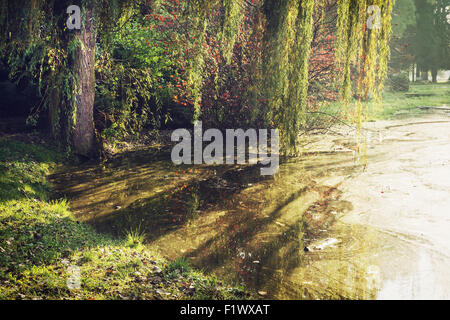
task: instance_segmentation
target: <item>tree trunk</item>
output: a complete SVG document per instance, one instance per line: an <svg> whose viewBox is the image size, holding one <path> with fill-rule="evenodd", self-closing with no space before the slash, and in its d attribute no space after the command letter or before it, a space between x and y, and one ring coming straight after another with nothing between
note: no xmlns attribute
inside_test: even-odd
<svg viewBox="0 0 450 320"><path fill-rule="evenodd" d="M421 75L421 79L424 81L428 81L428 71L422 71Z"/></svg>
<svg viewBox="0 0 450 320"><path fill-rule="evenodd" d="M414 65L416 66L415 69L415 78L417 82L420 77L420 69L418 64Z"/></svg>
<svg viewBox="0 0 450 320"><path fill-rule="evenodd" d="M432 81L433 83L437 83L437 79L438 71L437 69L433 68L431 72L432 74Z"/></svg>
<svg viewBox="0 0 450 320"><path fill-rule="evenodd" d="M74 67L74 73L77 77L76 82L76 90L75 119L73 119L73 127L71 137L74 153L91 158L96 156L98 152L94 129L93 112L95 93L95 71L94 73L96 39L97 33L94 16L94 5L92 0L85 3L85 19L81 31L76 34L78 45L76 51Z"/></svg>

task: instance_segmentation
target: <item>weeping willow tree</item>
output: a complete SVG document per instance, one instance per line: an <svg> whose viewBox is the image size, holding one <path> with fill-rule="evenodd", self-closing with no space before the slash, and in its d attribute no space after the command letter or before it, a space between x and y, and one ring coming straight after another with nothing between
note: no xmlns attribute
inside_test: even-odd
<svg viewBox="0 0 450 320"><path fill-rule="evenodd" d="M189 79L195 99L194 104L197 118L200 114L200 109L202 81L202 73L204 65L204 59L201 51L203 39L208 28L208 18L215 10L219 10L222 14L219 38L223 45L222 52L227 61L230 62L233 52L234 43L244 19L246 6L250 5L259 6L263 10L267 24L265 34L266 50L261 67L264 74L269 76L259 77L261 84L257 87L263 90L268 102L265 109L260 112L265 114L267 125L280 129L282 139L281 144L283 149L290 153L294 150L297 143L299 130L305 119L306 101L308 85L308 65L312 36L314 0L301 1L297 0L267 0L258 5L258 1L232 0L215 1L195 0L189 2L187 14L192 22L191 27L195 32L195 43L197 48L197 55L191 62L189 70Z"/></svg>
<svg viewBox="0 0 450 320"><path fill-rule="evenodd" d="M108 1L81 0L77 1L51 0L19 0L15 1L1 0L1 28L0 48L3 57L7 57L11 77L16 80L25 77L37 82L39 92L43 99L39 107L48 109L53 136L71 151L82 156L92 157L98 155L99 147L96 139L93 118L93 109L95 93L95 77L94 73L95 57L98 35L106 36L109 28L113 26L133 1L120 0ZM81 30L68 30L67 23L69 16L67 10L70 5L78 5L81 10Z"/></svg>
<svg viewBox="0 0 450 320"><path fill-rule="evenodd" d="M97 150L93 120L93 109L95 81L94 70L96 46L115 28L142 5L146 1L130 0L82 0L76 1L54 0L20 0L16 1L0 0L0 47L3 56L7 56L13 77L29 76L36 78L45 104L49 111L53 134L68 145L78 154L92 156ZM267 126L280 129L281 147L285 154L296 154L299 143L299 130L305 125L307 105L308 81L308 70L313 36L314 8L321 1L307 0L185 0L185 9L182 17L187 24L192 40L187 45L194 54L190 56L187 77L194 102L195 120L200 117L206 51L205 38L208 32L214 32L221 42L223 55L230 63L235 43L245 19L246 9L250 6L262 12L264 22L254 26L264 26L264 51L256 86L261 92L265 102L262 110ZM343 100L348 101L353 92L358 98L359 128L362 120L363 108L361 101L371 96L379 97L387 71L392 0L336 0L338 13L336 53L337 59L343 70L341 82ZM67 6L77 3L82 9L82 26L80 31L66 30ZM370 29L366 26L371 14L366 11L372 4L380 8L381 28ZM353 85L352 75L357 75L358 81ZM155 5L161 4L161 0L154 0Z"/></svg>
<svg viewBox="0 0 450 320"><path fill-rule="evenodd" d="M286 155L295 154L298 150L300 129L305 126L308 88L308 71L313 35L313 15L315 6L320 5L320 1L306 0L264 0L261 6L265 19L264 53L261 67L263 71L259 87L264 93L266 103L262 111L265 115L266 125L280 130L281 148ZM387 73L387 64L390 55L389 46L393 0L336 0L338 13L336 51L337 62L343 70L340 86L343 101L348 102L351 96L356 96L358 100L356 113L358 114L357 125L359 131L366 112L362 102L367 101L370 95L379 100ZM232 55L231 49L243 16L238 10L243 10L240 1L232 1L234 8L230 9L228 1L222 1L226 9L223 24L228 45L226 49L227 54ZM197 12L202 12L201 17L208 17L213 6L210 1L206 7L204 2L196 1L204 5L197 6ZM375 28L368 27L369 22L377 24ZM352 81L352 77L356 77L358 81ZM373 17L377 21L370 21Z"/></svg>
<svg viewBox="0 0 450 320"><path fill-rule="evenodd" d="M297 153L299 143L299 130L305 126L308 88L308 70L313 36L314 10L315 6L319 6L321 1L307 0L267 0L259 1L237 0L188 0L185 16L190 22L190 29L194 36L193 46L196 53L189 63L188 78L194 98L195 119L199 118L202 94L204 62L204 40L211 22L210 17L217 11L221 13L221 24L218 34L223 47L222 51L228 62L231 60L234 44L244 21L246 6L253 6L262 10L265 19L263 60L260 67L263 72L253 75L260 84L255 86L261 90L266 102L261 111L266 119L266 126L280 129L281 147L284 153L288 155ZM341 84L343 100L347 103L352 94L358 97L357 113L358 132L360 129L364 113L361 101L366 101L370 95L379 99L387 73L387 64L390 52L388 43L391 31L391 14L394 0L336 0L338 12L336 54L338 63L343 69ZM368 28L368 22L371 17L368 11L369 6L376 6L379 10L380 28ZM356 85L352 85L352 75L357 75L358 79Z"/></svg>
<svg viewBox="0 0 450 320"><path fill-rule="evenodd" d="M268 120L270 125L280 129L281 143L282 148L287 155L296 153L298 148L299 130L305 122L308 84L308 66L312 39L313 9L317 2L307 0L299 1L289 0L277 1L266 0L264 5L268 23L266 40L268 48L265 61L266 87L268 91ZM359 132L364 114L362 100L367 101L369 95L379 99L387 73L387 63L389 59L389 41L391 30L391 16L393 0L337 0L338 20L337 24L336 49L337 63L341 66L343 71L340 85L343 102L348 102L350 97L354 95L358 97L357 112L358 116L357 125ZM380 24L373 28L367 27L372 18L379 19ZM355 86L352 86L352 75L357 75L358 79ZM370 12L377 14L379 9L380 16L371 16ZM378 6L370 8L376 11L368 10L370 6Z"/></svg>

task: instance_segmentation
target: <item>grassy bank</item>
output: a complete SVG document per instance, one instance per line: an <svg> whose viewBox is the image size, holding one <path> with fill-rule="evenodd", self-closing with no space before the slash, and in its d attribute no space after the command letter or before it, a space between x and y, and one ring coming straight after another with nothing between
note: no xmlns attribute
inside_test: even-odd
<svg viewBox="0 0 450 320"><path fill-rule="evenodd" d="M0 299L245 299L248 295L243 289L229 286L212 277L191 269L185 260L169 262L149 251L143 242L144 236L131 231L125 239L115 239L107 235L97 233L91 226L76 221L70 211L68 204L65 200L49 201L51 189L46 177L55 165L62 160L56 151L37 143L38 139L20 142L16 140L4 140L0 141ZM79 273L80 287L76 288Z"/></svg>
<svg viewBox="0 0 450 320"><path fill-rule="evenodd" d="M377 108L374 103L370 105L370 109L369 120L391 119L397 116L414 115L426 112L417 108L422 107L439 107L445 104L450 105L450 83L440 83L438 84L411 84L409 92L398 92L386 91L383 95L383 102L382 108Z"/></svg>
<svg viewBox="0 0 450 320"><path fill-rule="evenodd" d="M426 113L428 111L419 109L421 107L439 107L446 104L450 106L450 82L445 83L431 84L411 84L408 92L395 92L387 89L383 94L383 99L381 105L370 100L368 107L369 107L367 121L386 120L401 116L415 116ZM354 99L348 106L343 106L340 102L329 104L320 111L328 114L337 115L343 112L342 116L344 120L351 122L355 116L356 102Z"/></svg>

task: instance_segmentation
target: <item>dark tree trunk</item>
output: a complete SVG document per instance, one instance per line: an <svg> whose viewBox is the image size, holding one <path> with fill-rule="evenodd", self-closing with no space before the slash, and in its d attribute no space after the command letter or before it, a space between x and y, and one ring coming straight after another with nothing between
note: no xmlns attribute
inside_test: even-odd
<svg viewBox="0 0 450 320"><path fill-rule="evenodd" d="M433 83L437 83L437 80L438 70L433 68L431 72L432 74L432 81Z"/></svg>
<svg viewBox="0 0 450 320"><path fill-rule="evenodd" d="M421 79L424 81L428 81L428 71L424 71L424 69L421 74Z"/></svg>
<svg viewBox="0 0 450 320"><path fill-rule="evenodd" d="M86 1L86 16L81 31L76 34L78 42L74 66L74 73L77 77L77 88L75 112L76 112L76 118L73 125L72 138L73 149L74 153L91 158L96 156L98 152L94 129L93 112L95 93L95 72L94 74L96 40L97 32L95 24L93 1Z"/></svg>

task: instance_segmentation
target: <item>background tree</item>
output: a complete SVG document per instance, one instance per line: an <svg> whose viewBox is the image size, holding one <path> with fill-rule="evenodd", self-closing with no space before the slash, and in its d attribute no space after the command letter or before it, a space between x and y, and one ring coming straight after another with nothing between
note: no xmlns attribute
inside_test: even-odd
<svg viewBox="0 0 450 320"><path fill-rule="evenodd" d="M447 21L447 15L450 11L450 3L446 0L415 0L416 12L416 20L417 26L413 49L416 62L420 70L425 73L425 80L428 80L428 72L431 71L433 82L437 82L437 75L439 70L449 68L450 54L450 40L449 36L450 32L449 25Z"/></svg>
<svg viewBox="0 0 450 320"><path fill-rule="evenodd" d="M390 72L392 74L398 74L405 71L411 71L415 76L415 66L414 55L412 51L416 29L416 10L414 0L396 0L393 10L392 25L392 34L390 46L391 50L391 58L389 62Z"/></svg>

